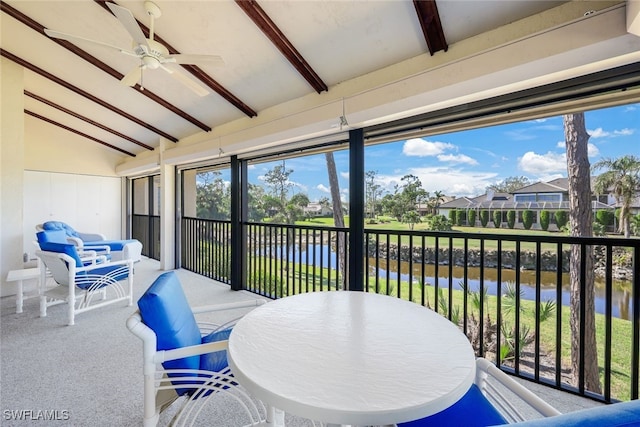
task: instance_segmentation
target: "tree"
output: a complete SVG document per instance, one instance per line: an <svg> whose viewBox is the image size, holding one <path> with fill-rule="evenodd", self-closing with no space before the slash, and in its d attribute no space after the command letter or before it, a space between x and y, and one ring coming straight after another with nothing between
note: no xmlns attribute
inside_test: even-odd
<svg viewBox="0 0 640 427"><path fill-rule="evenodd" d="M513 229L515 226L516 212L513 210L508 210L507 213L507 224L509 229Z"/></svg>
<svg viewBox="0 0 640 427"><path fill-rule="evenodd" d="M559 230L563 229L566 225L568 221L568 219L567 212L562 210L557 210L554 215L556 222L557 227Z"/></svg>
<svg viewBox="0 0 640 427"><path fill-rule="evenodd" d="M261 221L265 218L266 214L265 204L264 200L265 196L263 187L259 185L248 183L248 220L257 222Z"/></svg>
<svg viewBox="0 0 640 427"><path fill-rule="evenodd" d="M408 224L410 231L414 229L415 224L421 222L421 218L419 214L416 210L412 210L407 212L403 214L401 221Z"/></svg>
<svg viewBox="0 0 640 427"><path fill-rule="evenodd" d="M377 174L377 171L367 171L365 174L365 205L368 217L371 218L375 218L377 209L378 199L382 193L382 187L375 182Z"/></svg>
<svg viewBox="0 0 640 427"><path fill-rule="evenodd" d="M438 214L438 209L440 205L441 202L445 200L444 197L444 192L436 190L433 195L434 196L429 197L428 204L430 212L431 213L435 215Z"/></svg>
<svg viewBox="0 0 640 427"><path fill-rule="evenodd" d="M332 202L334 223L336 227L344 228L345 226L344 216L341 199L337 172L333 152L327 152L325 155L329 180ZM345 254L346 252L346 242L344 233L338 233L338 238L336 242L337 246L337 252L338 260L342 274L342 278L341 282L342 289L346 289L347 285L346 281L348 276L346 270Z"/></svg>
<svg viewBox="0 0 640 427"><path fill-rule="evenodd" d="M198 218L221 220L225 220L230 218L230 187L222 180L220 171L210 171L197 174L196 191L196 209Z"/></svg>
<svg viewBox="0 0 640 427"><path fill-rule="evenodd" d="M550 220L550 212L546 210L542 210L540 213L540 225L542 229L542 230L547 231L549 226Z"/></svg>
<svg viewBox="0 0 640 427"><path fill-rule="evenodd" d="M474 209L468 211L468 225L472 227L475 227L477 213L478 212Z"/></svg>
<svg viewBox="0 0 640 427"><path fill-rule="evenodd" d="M385 195L382 200L386 212L391 215L399 221L401 221L404 214L410 211L417 209L418 204L423 203L428 197L428 193L424 190L418 177L408 174L401 178L402 183L395 186L393 195Z"/></svg>
<svg viewBox="0 0 640 427"><path fill-rule="evenodd" d="M513 177L508 177L503 180L491 185L485 188L488 191L492 191L496 192L509 193L531 184L531 181L525 176L511 176Z"/></svg>
<svg viewBox="0 0 640 427"><path fill-rule="evenodd" d="M293 224L304 216L304 209L309 203L309 199L307 195L302 193L297 193L290 198L285 207L286 223Z"/></svg>
<svg viewBox="0 0 640 427"><path fill-rule="evenodd" d="M583 246L585 265L581 265L581 245L572 245L570 261L570 312L571 346L571 359L574 385L576 386L582 361L584 365L584 388L599 394L600 388L595 320L595 288L592 246ZM590 167L588 157L588 143L589 135L585 128L584 113L568 114L563 117L564 124L569 188L569 212L571 237L584 237L592 235L592 220L590 174ZM584 304L584 319L580 318L581 304ZM581 344L584 352L584 359L580 361L580 352ZM584 326L583 334L581 339L581 319ZM584 284L581 280L581 268L585 278Z"/></svg>
<svg viewBox="0 0 640 427"><path fill-rule="evenodd" d="M502 212L498 210L494 210L493 213L493 220L494 226L495 228L499 228L501 227L502 219Z"/></svg>
<svg viewBox="0 0 640 427"><path fill-rule="evenodd" d="M281 165L277 165L271 170L266 173L264 179L265 182L272 190L271 194L275 197L279 199L281 207L284 208L286 204L289 189L293 185L289 180L289 176L293 173L293 169L286 169L284 160Z"/></svg>
<svg viewBox="0 0 640 427"><path fill-rule="evenodd" d="M480 220L482 227L486 227L488 223L489 219L489 211L487 210L481 210L480 213Z"/></svg>
<svg viewBox="0 0 640 427"><path fill-rule="evenodd" d="M523 225L526 230L528 230L532 227L533 221L533 211L527 209L523 211L522 216L523 221Z"/></svg>
<svg viewBox="0 0 640 427"><path fill-rule="evenodd" d="M608 169L595 179L595 189L598 194L605 194L611 191L620 207L619 220L619 232L623 233L626 238L629 238L631 233L630 222L630 207L640 187L640 158L632 155L626 155L616 159L604 158L597 162L593 166L593 170Z"/></svg>

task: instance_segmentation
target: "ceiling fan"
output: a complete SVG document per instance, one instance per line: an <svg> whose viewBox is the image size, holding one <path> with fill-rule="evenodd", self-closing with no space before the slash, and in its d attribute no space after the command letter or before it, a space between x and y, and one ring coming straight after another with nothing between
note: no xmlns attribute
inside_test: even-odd
<svg viewBox="0 0 640 427"><path fill-rule="evenodd" d="M132 38L132 49L128 50L105 43L49 29L44 30L47 35L52 38L62 39L73 42L78 41L89 42L113 49L130 56L139 58L141 63L129 72L121 79L121 83L132 87L139 81L142 89L142 71L148 69L154 70L160 68L166 71L169 75L182 83L201 96L207 95L209 91L198 84L177 68L170 68L171 64L194 64L205 63L211 65L224 65L221 56L211 55L181 54L170 54L165 46L154 40L154 20L162 15L160 8L151 1L144 1L144 7L150 17L149 38L146 38L131 11L114 3L108 2L106 4Z"/></svg>

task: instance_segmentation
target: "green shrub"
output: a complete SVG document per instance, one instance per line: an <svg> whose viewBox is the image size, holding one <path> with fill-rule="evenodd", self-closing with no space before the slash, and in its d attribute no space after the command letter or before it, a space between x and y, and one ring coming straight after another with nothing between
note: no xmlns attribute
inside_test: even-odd
<svg viewBox="0 0 640 427"><path fill-rule="evenodd" d="M596 222L606 227L614 224L614 212L609 210L598 210L597 212L596 210L595 218Z"/></svg>
<svg viewBox="0 0 640 427"><path fill-rule="evenodd" d="M515 227L516 211L514 210L511 210L507 211L507 222L508 228L512 229Z"/></svg>
<svg viewBox="0 0 640 427"><path fill-rule="evenodd" d="M470 210L468 213L468 225L472 227L474 227L476 222L477 211L475 210Z"/></svg>
<svg viewBox="0 0 640 427"><path fill-rule="evenodd" d="M533 223L533 218L534 216L533 211L529 210L524 210L522 216L523 221L523 225L526 230L530 229Z"/></svg>
<svg viewBox="0 0 640 427"><path fill-rule="evenodd" d="M451 224L444 215L428 215L424 221L427 225L427 229L437 231L451 231Z"/></svg>
<svg viewBox="0 0 640 427"><path fill-rule="evenodd" d="M480 211L480 220L482 227L486 227L488 223L489 219L489 211L485 210L481 210L483 211Z"/></svg>
<svg viewBox="0 0 640 427"><path fill-rule="evenodd" d="M602 237L606 235L606 226L596 221L594 221L592 225L592 232L593 236Z"/></svg>
<svg viewBox="0 0 640 427"><path fill-rule="evenodd" d="M555 214L556 224L559 230L562 230L567 225L568 219L568 212L563 210L559 210L555 212Z"/></svg>
<svg viewBox="0 0 640 427"><path fill-rule="evenodd" d="M451 209L449 212L449 220L451 224L456 224L457 209Z"/></svg>
<svg viewBox="0 0 640 427"><path fill-rule="evenodd" d="M499 228L501 227L502 219L502 212L498 210L494 211L493 212L493 220L494 226L495 228Z"/></svg>
<svg viewBox="0 0 640 427"><path fill-rule="evenodd" d="M456 218L456 224L457 226L461 226L465 225L466 219L466 211L463 209L457 209Z"/></svg>
<svg viewBox="0 0 640 427"><path fill-rule="evenodd" d="M542 210L540 213L540 225L542 229L542 230L547 231L549 226L550 220L550 212L546 210Z"/></svg>

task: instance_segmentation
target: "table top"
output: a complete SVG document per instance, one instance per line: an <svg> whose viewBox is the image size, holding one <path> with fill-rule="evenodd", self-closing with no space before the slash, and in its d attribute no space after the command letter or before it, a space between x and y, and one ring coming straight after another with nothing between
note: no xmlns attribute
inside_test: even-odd
<svg viewBox="0 0 640 427"><path fill-rule="evenodd" d="M7 275L7 282L13 281L30 279L34 278L38 278L40 274L40 269L37 267L33 268L29 268L25 269L13 270L9 271Z"/></svg>
<svg viewBox="0 0 640 427"><path fill-rule="evenodd" d="M422 418L447 408L463 396L473 382L475 374L475 356L470 343L457 326L433 311L417 304L392 297L366 292L332 291L301 294L273 301L253 310L236 324L229 339L228 360L233 373L241 385L265 403L292 414L326 423L368 425L397 423Z"/></svg>

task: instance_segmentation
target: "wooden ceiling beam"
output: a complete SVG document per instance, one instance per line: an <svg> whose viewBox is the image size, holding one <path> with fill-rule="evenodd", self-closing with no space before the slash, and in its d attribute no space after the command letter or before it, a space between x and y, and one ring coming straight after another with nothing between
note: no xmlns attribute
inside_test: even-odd
<svg viewBox="0 0 640 427"><path fill-rule="evenodd" d="M131 142L148 150L153 150L154 148L124 134L99 123L85 116L79 114L62 106L33 93L26 90L23 91L25 95L39 101L56 109L92 125Z"/></svg>
<svg viewBox="0 0 640 427"><path fill-rule="evenodd" d="M48 72L3 49L0 49L0 56L4 57L18 64L31 71L57 83L69 90L76 93L105 108L128 119L133 122L161 136L174 142L178 141L177 137L172 136L165 132L112 105L83 90Z"/></svg>
<svg viewBox="0 0 640 427"><path fill-rule="evenodd" d="M136 155L120 148L115 146L72 128L38 114L31 111L25 109L24 113L31 116L51 124L57 126L70 132L76 134L93 141L105 146L109 148L120 152L129 156L136 157Z"/></svg>
<svg viewBox="0 0 640 427"><path fill-rule="evenodd" d="M237 5L243 10L281 52L296 69L318 93L329 90L327 86L286 37L255 0L235 0Z"/></svg>
<svg viewBox="0 0 640 427"><path fill-rule="evenodd" d="M16 9L10 6L5 2L0 2L0 9L7 14L30 28L77 55L85 60L118 80L122 79L124 75L88 53L68 41L60 39L49 38L44 32L45 27ZM157 103L175 114L203 130L208 132L212 129L208 126L147 89L143 89L140 85L136 84L133 89Z"/></svg>
<svg viewBox="0 0 640 427"><path fill-rule="evenodd" d="M183 64L179 64L185 69L222 97L228 102L248 116L253 117L257 116L256 112L201 69L197 65ZM170 54L179 54L180 52L163 39L158 34L154 32L154 40L160 43L166 47ZM116 3L110 0L93 0L111 14L112 12L105 3ZM147 38L149 37L150 31L146 25L137 20L136 20Z"/></svg>
<svg viewBox="0 0 640 427"><path fill-rule="evenodd" d="M416 10L417 16L425 38L429 52L433 56L435 52L442 50L446 52L448 48L437 7L435 0L414 0L413 2Z"/></svg>

